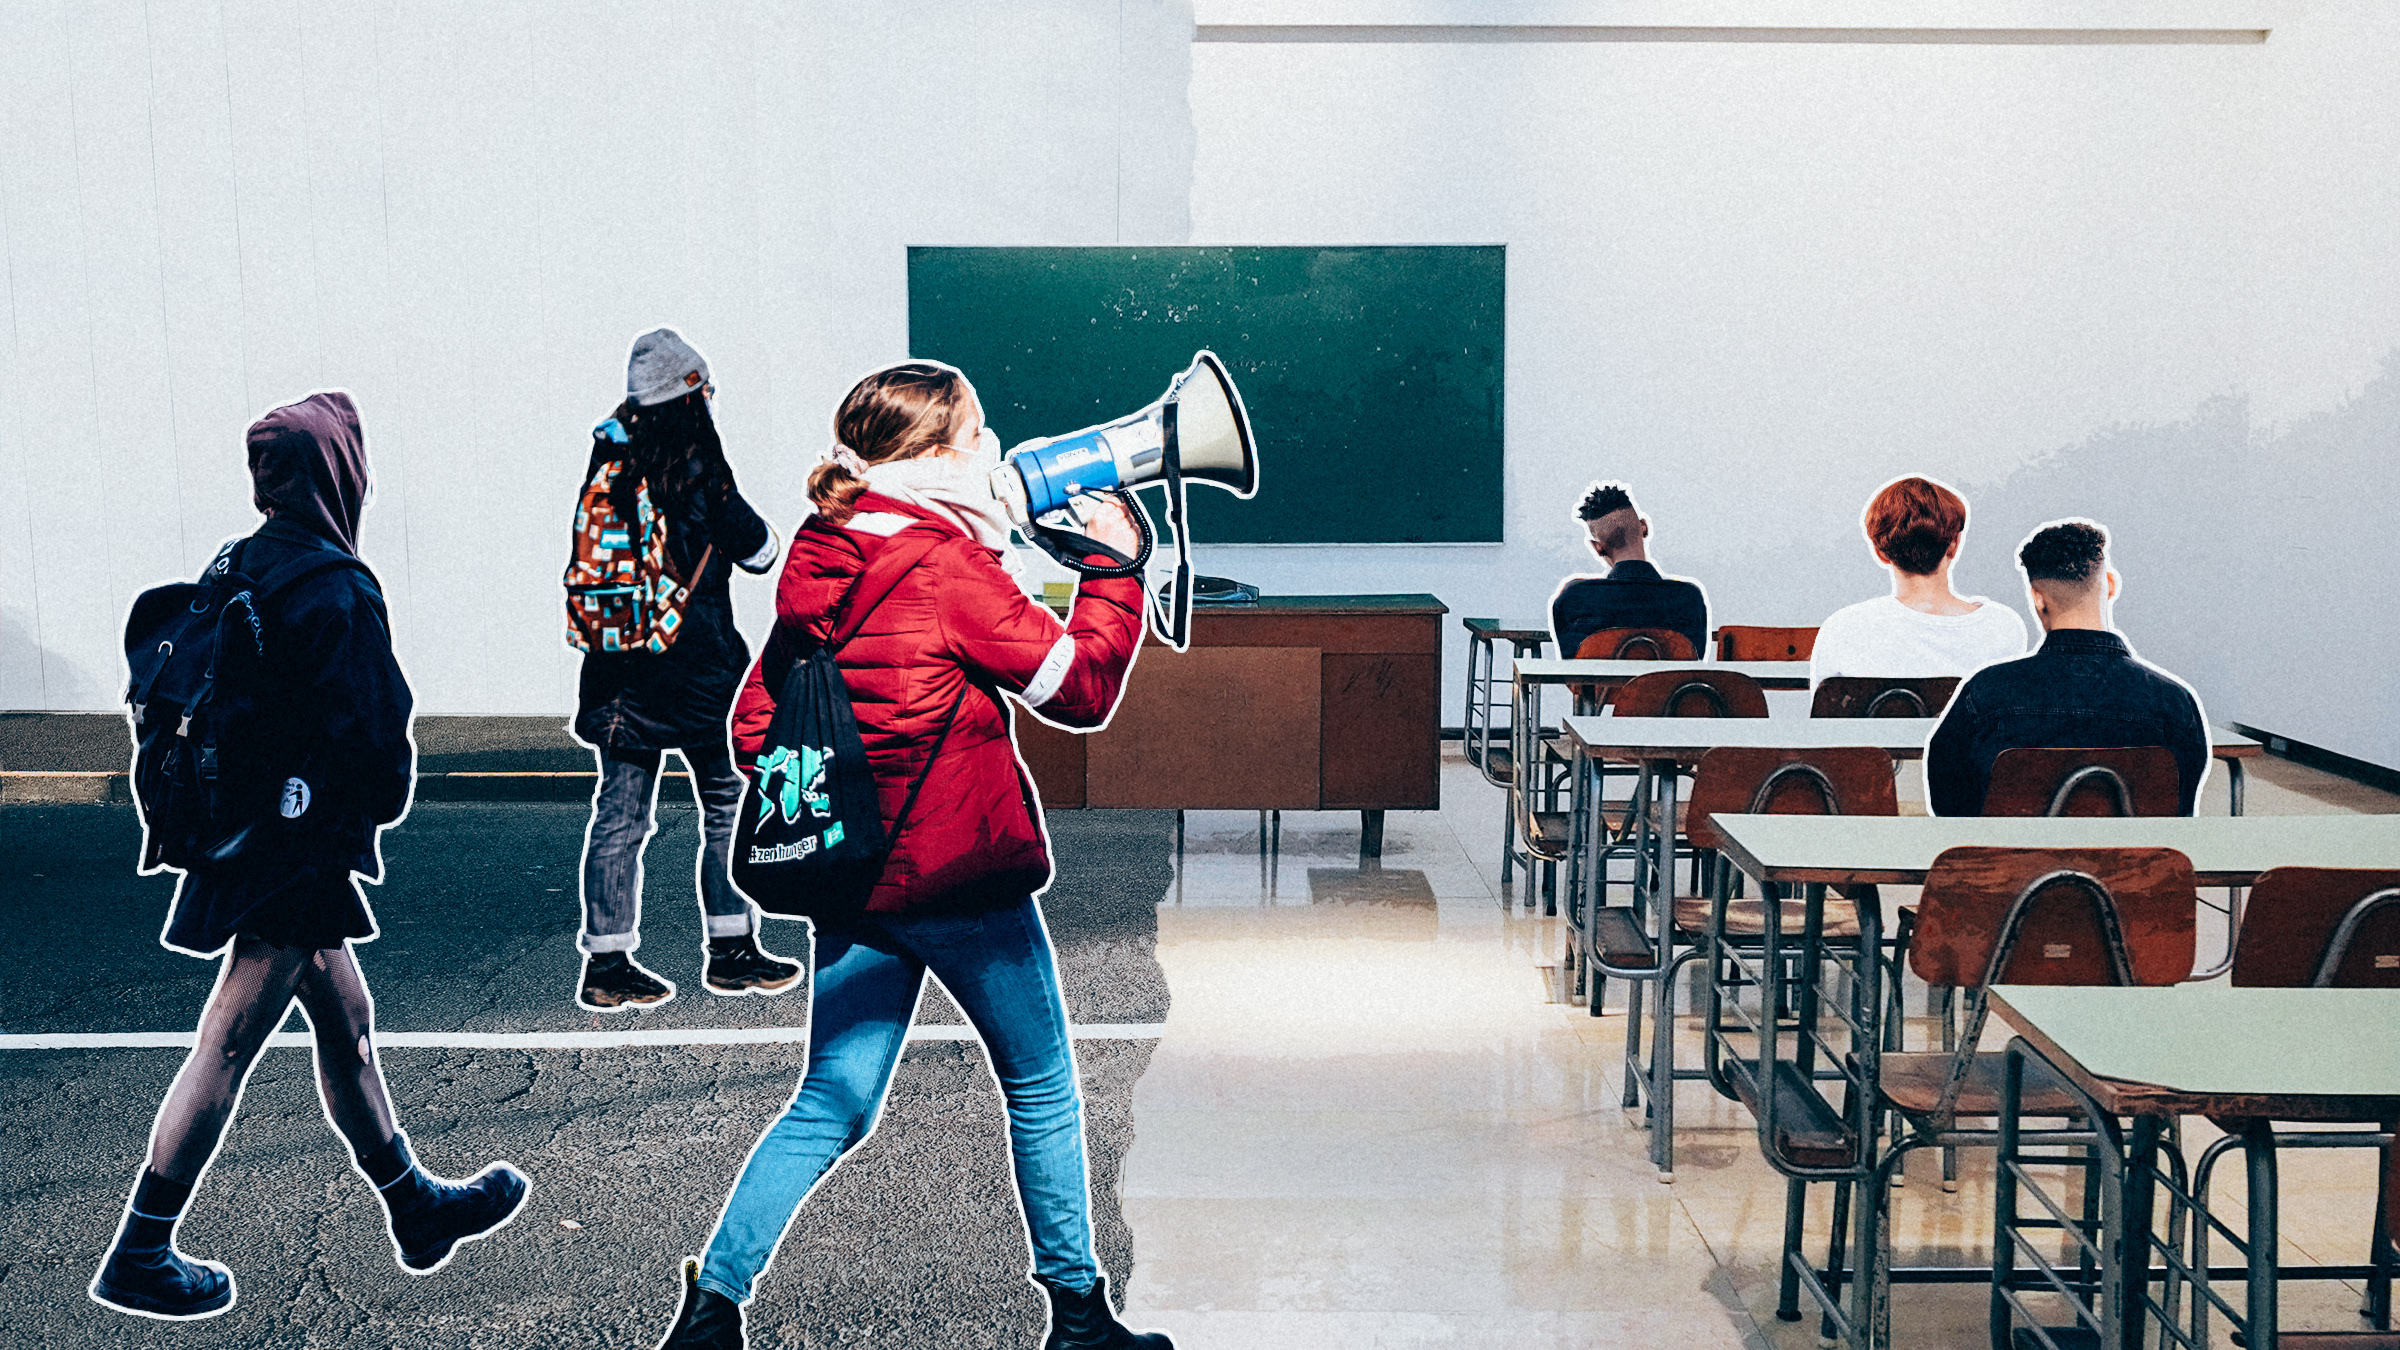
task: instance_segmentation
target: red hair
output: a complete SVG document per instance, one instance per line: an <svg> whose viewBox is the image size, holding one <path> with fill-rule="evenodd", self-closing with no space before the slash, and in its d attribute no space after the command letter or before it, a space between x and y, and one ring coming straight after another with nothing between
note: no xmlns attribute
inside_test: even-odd
<svg viewBox="0 0 2400 1350"><path fill-rule="evenodd" d="M1965 531L1968 509L1963 499L1948 487L1927 478L1911 476L1894 480L1878 492L1866 509L1862 522L1866 535L1881 555L1906 574L1923 576L1933 574Z"/></svg>

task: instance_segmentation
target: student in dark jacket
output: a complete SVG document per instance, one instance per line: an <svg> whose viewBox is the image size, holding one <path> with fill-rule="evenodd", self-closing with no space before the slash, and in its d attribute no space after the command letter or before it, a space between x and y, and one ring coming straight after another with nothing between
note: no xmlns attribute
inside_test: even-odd
<svg viewBox="0 0 2400 1350"><path fill-rule="evenodd" d="M2090 521L2068 520L2047 524L2027 538L2018 553L2034 612L2047 636L2032 656L1982 667L1959 689L1927 745L1925 760L1929 802L1934 815L1980 815L1994 759L2009 748L2165 747L2172 751L2179 771L2181 814L2192 815L2210 763L2210 741L2198 699L2181 680L2138 659L2109 623L2109 607L2119 589L2119 575L2108 566L2106 532Z"/></svg>
<svg viewBox="0 0 2400 1350"><path fill-rule="evenodd" d="M384 602L371 576L345 565L298 580L263 615L269 691L299 770L285 783L278 830L228 859L184 874L161 942L191 956L227 955L188 1056L160 1108L117 1241L89 1288L93 1299L125 1311L171 1320L210 1316L232 1305L236 1290L225 1266L186 1258L174 1246L173 1229L221 1140L250 1067L297 997L314 1033L316 1071L327 1111L386 1207L390 1232L403 1267L421 1275L441 1267L461 1242L486 1234L512 1218L526 1194L527 1181L506 1163L494 1163L464 1185L435 1178L417 1166L394 1117L372 1043L372 1000L348 943L374 938L376 927L354 877L381 878L377 833L404 814L413 782L412 696L392 651ZM274 410L249 429L248 455L263 526L232 549L233 568L255 579L308 555L351 556L369 481L358 414L348 395L332 391Z"/></svg>
<svg viewBox="0 0 2400 1350"><path fill-rule="evenodd" d="M710 412L713 389L704 359L672 330L659 328L636 339L629 362L626 400L596 434L586 481L608 461L623 463L611 491L618 518L633 521L640 488L666 520L667 561L679 578L692 579L692 595L672 644L663 652L589 652L584 658L574 733L598 754L599 774L582 867L584 968L577 1002L593 1010L619 1010L665 1002L674 985L637 964L643 849L655 826L655 799L664 750L679 750L689 768L703 819L697 881L708 952L703 984L719 995L776 994L796 983L801 969L758 948L756 911L731 883L728 866L743 782L731 759L726 720L751 656L734 623L728 580L733 566L755 574L771 569L780 550L772 531L738 492Z"/></svg>
<svg viewBox="0 0 2400 1350"><path fill-rule="evenodd" d="M1595 483L1579 505L1577 517L1585 526L1593 552L1611 567L1605 577L1569 577L1551 600L1552 628L1560 657L1574 658L1583 640L1603 629L1631 627L1664 628L1683 634L1692 642L1696 657L1705 657L1708 625L1706 596L1700 585L1688 579L1662 576L1647 556L1648 520L1639 513L1623 484Z"/></svg>

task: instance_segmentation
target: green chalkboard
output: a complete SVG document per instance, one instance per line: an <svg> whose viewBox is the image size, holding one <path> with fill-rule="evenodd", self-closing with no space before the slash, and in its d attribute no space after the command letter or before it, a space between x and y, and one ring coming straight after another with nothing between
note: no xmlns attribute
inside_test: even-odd
<svg viewBox="0 0 2400 1350"><path fill-rule="evenodd" d="M911 353L956 365L976 384L989 423L1007 444L1064 433L1131 413L1158 397L1199 348L1215 350L1235 380L1252 420L1261 467L1260 491L1250 502L1197 485L1189 491L1192 536L1206 543L1375 543L1500 542L1502 525L1504 248L1499 246L1404 247L910 248L908 260Z"/></svg>

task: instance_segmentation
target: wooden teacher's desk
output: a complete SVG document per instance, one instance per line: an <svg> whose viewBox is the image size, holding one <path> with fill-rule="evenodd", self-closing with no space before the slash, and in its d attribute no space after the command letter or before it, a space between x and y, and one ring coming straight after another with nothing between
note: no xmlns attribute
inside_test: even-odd
<svg viewBox="0 0 2400 1350"><path fill-rule="evenodd" d="M1020 715L1015 722L1017 741L1047 807L1362 811L1362 851L1379 855L1383 810L1439 808L1440 622L1447 608L1431 594L1348 596L1267 596L1253 604L1194 607L1191 649L1181 654L1147 637L1107 729L1084 736Z"/></svg>

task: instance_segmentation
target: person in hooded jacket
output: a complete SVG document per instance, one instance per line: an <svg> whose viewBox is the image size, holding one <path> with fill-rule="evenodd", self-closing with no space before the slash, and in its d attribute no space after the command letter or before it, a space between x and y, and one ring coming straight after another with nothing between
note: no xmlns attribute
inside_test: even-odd
<svg viewBox="0 0 2400 1350"><path fill-rule="evenodd" d="M262 616L272 697L298 772L288 781L273 840L183 874L161 942L187 955L226 955L198 1027L197 1042L166 1094L116 1240L88 1290L96 1301L129 1312L168 1320L211 1316L233 1304L236 1284L224 1265L188 1258L175 1248L174 1228L222 1139L248 1071L296 997L312 1029L316 1071L327 1114L383 1202L399 1262L413 1274L428 1274L446 1264L460 1243L488 1234L514 1217L528 1192L526 1179L506 1162L495 1162L465 1184L432 1177L415 1162L389 1102L372 1039L373 1003L350 943L373 939L377 927L354 878L381 879L378 832L404 815L413 781L412 695L394 655L380 589L361 563L306 574L270 600ZM255 504L268 519L229 553L233 570L259 579L300 558L351 558L370 483L359 416L348 394L326 391L269 412L247 432Z"/></svg>
<svg viewBox="0 0 2400 1350"><path fill-rule="evenodd" d="M846 396L835 417L836 447L809 479L814 512L796 532L779 584L776 625L736 704L732 731L744 764L755 764L774 714L773 698L798 660L830 643L849 694L889 830L922 771L922 789L861 912L814 913L808 1067L793 1100L753 1148L701 1260L684 1262L682 1305L663 1345L678 1350L732 1350L745 1344L741 1309L806 1194L871 1130L904 1045L925 975L933 972L977 1030L1006 1099L1014 1176L1032 1250L1032 1276L1049 1294L1049 1347L1172 1350L1165 1335L1131 1333L1116 1321L1092 1247L1079 1091L1064 1002L1036 895L1051 881L1051 865L1037 798L1013 742L1005 692L1049 723L1084 730L1106 724L1135 655L1143 624L1139 579L1085 579L1067 623L1030 600L1006 568L1008 525L987 485L1000 448L964 375L936 362L905 362L868 375ZM1134 521L1110 498L1086 526L1100 562L1123 563L1140 547ZM866 613L852 613L845 600L887 554L907 569Z"/></svg>
<svg viewBox="0 0 2400 1350"><path fill-rule="evenodd" d="M751 653L734 624L729 582L732 567L763 574L775 561L779 541L738 491L710 412L714 390L704 358L669 328L639 336L629 357L626 400L596 433L586 482L610 461L623 465L610 491L619 520L634 520L639 489L665 518L668 563L693 592L673 641L664 653L591 651L584 656L574 733L598 755L599 771L582 868L584 968L576 1001L592 1010L623 1010L665 1002L676 993L673 984L638 964L642 852L655 826L655 801L664 750L682 752L703 816L697 882L705 929L704 987L721 996L777 993L797 982L801 969L758 948L755 910L730 881L728 863L742 786L727 740L727 716Z"/></svg>

